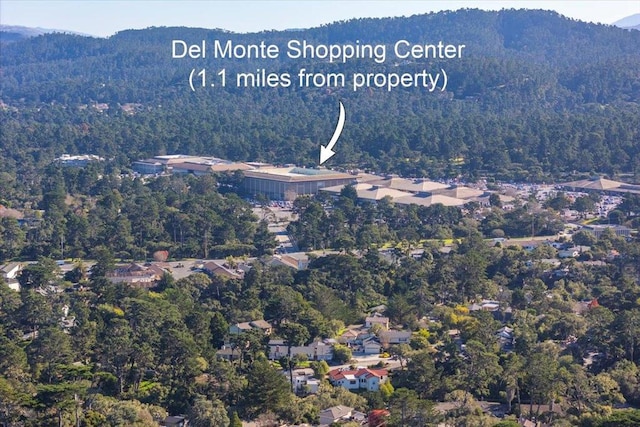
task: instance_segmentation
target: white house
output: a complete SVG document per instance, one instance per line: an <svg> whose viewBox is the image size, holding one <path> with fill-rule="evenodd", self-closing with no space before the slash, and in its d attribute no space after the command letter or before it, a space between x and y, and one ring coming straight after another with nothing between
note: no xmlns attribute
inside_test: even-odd
<svg viewBox="0 0 640 427"><path fill-rule="evenodd" d="M0 266L0 274L6 279L17 279L18 275L24 266L22 263L16 262L10 262Z"/></svg>
<svg viewBox="0 0 640 427"><path fill-rule="evenodd" d="M314 370L310 368L294 369L292 375L292 386L294 391L298 393L303 392L313 393L313 394L317 393L320 385L320 380L314 378ZM289 380L289 372L284 369L283 373Z"/></svg>
<svg viewBox="0 0 640 427"><path fill-rule="evenodd" d="M378 391L381 384L388 381L388 371L365 368L360 368L356 370L344 369L335 369L329 372L328 376L331 384L337 387L343 387L350 390L359 389L364 389L370 391Z"/></svg>
<svg viewBox="0 0 640 427"><path fill-rule="evenodd" d="M17 262L11 262L0 266L0 275L3 277L10 288L16 291L20 291L20 286L17 278L19 274L22 270L24 266L24 264Z"/></svg>

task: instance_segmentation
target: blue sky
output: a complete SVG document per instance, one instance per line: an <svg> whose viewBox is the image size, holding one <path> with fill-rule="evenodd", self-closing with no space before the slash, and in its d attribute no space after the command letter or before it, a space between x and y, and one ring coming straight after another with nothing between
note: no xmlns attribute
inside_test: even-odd
<svg viewBox="0 0 640 427"><path fill-rule="evenodd" d="M528 0L494 1L475 0L457 1L420 0L406 1L266 1L172 1L142 0L0 0L0 23L7 25L17 25L74 31L97 36L109 36L121 30L154 26L182 26L224 29L239 32L254 32L263 30L312 27L339 20L361 17L407 16L433 11L473 8L496 10L504 8L522 8L555 10L566 16L584 21L609 24L622 18L640 12L640 0L592 1L568 0L564 1Z"/></svg>

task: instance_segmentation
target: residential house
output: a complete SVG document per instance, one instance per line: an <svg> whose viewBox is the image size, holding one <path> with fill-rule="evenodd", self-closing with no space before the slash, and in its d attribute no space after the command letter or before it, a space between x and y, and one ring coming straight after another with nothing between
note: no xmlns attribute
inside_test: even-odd
<svg viewBox="0 0 640 427"><path fill-rule="evenodd" d="M254 329L258 329L263 331L265 335L270 335L272 331L272 325L268 322L264 320L254 320L254 321L238 323L233 325L229 325L229 334L238 334Z"/></svg>
<svg viewBox="0 0 640 427"><path fill-rule="evenodd" d="M337 387L343 387L351 390L358 389L362 389L370 391L379 391L380 385L388 381L388 370L379 369L359 368L355 370L351 370L347 368L343 369L338 368L329 372L328 377L331 384Z"/></svg>
<svg viewBox="0 0 640 427"><path fill-rule="evenodd" d="M511 351L515 342L514 333L513 335L514 329L504 326L496 332L496 336L498 340L500 347L503 351Z"/></svg>
<svg viewBox="0 0 640 427"><path fill-rule="evenodd" d="M183 416L169 416L164 419L164 420L161 425L161 426L166 427L187 427L189 424L188 420Z"/></svg>
<svg viewBox="0 0 640 427"><path fill-rule="evenodd" d="M251 326L250 322L240 322L242 323L238 323L229 326L229 333L232 334L240 334L244 332L248 332L254 328Z"/></svg>
<svg viewBox="0 0 640 427"><path fill-rule="evenodd" d="M569 268L568 267L564 267L559 269L553 270L552 275L553 277L558 279L568 277L571 273Z"/></svg>
<svg viewBox="0 0 640 427"><path fill-rule="evenodd" d="M383 304L382 304L372 307L368 310L371 315L373 315L376 313L381 313L386 311L387 310L387 306Z"/></svg>
<svg viewBox="0 0 640 427"><path fill-rule="evenodd" d="M334 406L320 411L320 418L319 423L321 426L330 425L337 422L350 419L351 415L356 409L344 406Z"/></svg>
<svg viewBox="0 0 640 427"><path fill-rule="evenodd" d="M495 320L502 322L510 322L513 317L513 310L511 307L507 307L503 310L497 310L492 312L492 314Z"/></svg>
<svg viewBox="0 0 640 427"><path fill-rule="evenodd" d="M244 276L244 270L239 268L233 268L225 262L210 261L202 265L202 270L205 272L213 276L218 276L230 279L236 279L241 280Z"/></svg>
<svg viewBox="0 0 640 427"><path fill-rule="evenodd" d="M620 256L620 252L614 249L612 249L607 252L606 258L608 261L612 261L619 257Z"/></svg>
<svg viewBox="0 0 640 427"><path fill-rule="evenodd" d="M576 248L569 248L562 250L558 251L558 257L561 258L576 258L578 257L580 253L578 249Z"/></svg>
<svg viewBox="0 0 640 427"><path fill-rule="evenodd" d="M17 279L18 275L22 270L25 264L18 262L10 262L0 266L0 275L8 280L13 279Z"/></svg>
<svg viewBox="0 0 640 427"><path fill-rule="evenodd" d="M314 373L313 369L309 368L304 368L300 369L296 369L292 371L292 387L295 393L317 393L320 385L320 380L314 378ZM289 372L285 370L282 372L289 380Z"/></svg>
<svg viewBox="0 0 640 427"><path fill-rule="evenodd" d="M492 312L499 310L501 304L497 301L491 300L483 300L479 303L475 303L471 305L468 307L470 311L478 311L480 310Z"/></svg>
<svg viewBox="0 0 640 427"><path fill-rule="evenodd" d="M460 333L461 333L459 329L450 329L447 331L447 335L453 340L461 338L460 337Z"/></svg>
<svg viewBox="0 0 640 427"><path fill-rule="evenodd" d="M62 288L58 286L50 285L46 285L48 286L40 286L33 291L43 296L48 298L55 295L63 292Z"/></svg>
<svg viewBox="0 0 640 427"><path fill-rule="evenodd" d="M531 418L534 416L536 417L542 414L546 414L555 419L563 419L565 415L564 411L561 405L557 404L552 400L550 404L534 405L532 409L530 405L521 405L520 410L522 418ZM549 424L544 424L539 421L534 425L537 427L546 427L551 425ZM532 425L524 423L523 425Z"/></svg>
<svg viewBox="0 0 640 427"><path fill-rule="evenodd" d="M526 260L525 265L530 268L539 267L545 269L544 271L549 271L550 268L554 268L558 267L562 264L560 260L556 258L545 258L537 260Z"/></svg>
<svg viewBox="0 0 640 427"><path fill-rule="evenodd" d="M379 339L381 344L385 349L388 345L403 344L408 344L410 340L412 333L411 331L395 330L388 330L386 331L381 331L379 334Z"/></svg>
<svg viewBox="0 0 640 427"><path fill-rule="evenodd" d="M353 344L357 339L360 334L359 330L349 329L343 333L339 338L339 342L345 344L349 346Z"/></svg>
<svg viewBox="0 0 640 427"><path fill-rule="evenodd" d="M62 315L58 322L59 326L63 329L64 332L69 333L71 329L78 325L77 324L75 316L69 317L70 308L66 303L62 308Z"/></svg>
<svg viewBox="0 0 640 427"><path fill-rule="evenodd" d="M607 265L608 264L604 261L600 260L593 260L589 261L583 261L580 263L584 266L597 267L603 267Z"/></svg>
<svg viewBox="0 0 640 427"><path fill-rule="evenodd" d="M562 249L558 251L558 258L576 258L581 254L585 252L589 252L592 248L589 246L574 245L576 246L565 245Z"/></svg>
<svg viewBox="0 0 640 427"><path fill-rule="evenodd" d="M107 273L106 277L113 283L125 283L133 287L144 288L153 288L168 270L156 265L150 264L144 264L132 263L128 265L117 267L114 271Z"/></svg>
<svg viewBox="0 0 640 427"><path fill-rule="evenodd" d="M23 334L21 338L23 340L31 340L36 339L39 335L39 331L35 331Z"/></svg>
<svg viewBox="0 0 640 427"><path fill-rule="evenodd" d="M512 311L511 307L501 307L500 302L493 300L483 300L479 303L474 303L467 308L471 311L487 311L491 313L495 320L503 322L509 321L512 317Z"/></svg>
<svg viewBox="0 0 640 427"><path fill-rule="evenodd" d="M383 329L388 330L389 328L389 318L381 315L377 313L376 312L373 316L369 316L365 318L365 327L370 328L375 325L380 325Z"/></svg>
<svg viewBox="0 0 640 427"><path fill-rule="evenodd" d="M523 249L524 250L530 252L537 248L541 243L540 241L529 241L527 242L521 242L521 246Z"/></svg>
<svg viewBox="0 0 640 427"><path fill-rule="evenodd" d="M340 343L339 342L337 339L333 338L326 338L322 340L323 343L332 346L334 346Z"/></svg>
<svg viewBox="0 0 640 427"><path fill-rule="evenodd" d="M285 254L280 255L274 255L272 259L266 265L273 266L284 266L298 270L302 270L306 269L309 263L309 259L306 255L302 256L296 256Z"/></svg>
<svg viewBox="0 0 640 427"><path fill-rule="evenodd" d="M305 355L307 359L317 361L321 360L330 361L333 357L333 346L320 342L314 342L308 345L298 346L293 346L289 349L284 340L274 340L269 341L269 360L275 360L288 355L290 350L291 356L300 355Z"/></svg>
<svg viewBox="0 0 640 427"><path fill-rule="evenodd" d="M518 420L518 424L523 427L537 427L537 423L532 421L525 418L521 418Z"/></svg>
<svg viewBox="0 0 640 427"><path fill-rule="evenodd" d="M239 356L239 350L234 349L232 346L227 345L223 345L222 348L216 351L216 356L221 359L230 361L234 359L235 357Z"/></svg>
<svg viewBox="0 0 640 427"><path fill-rule="evenodd" d="M0 276L2 276L9 287L10 288L16 291L20 291L20 286L17 277L24 267L24 263L14 262L10 262L0 266Z"/></svg>
<svg viewBox="0 0 640 427"><path fill-rule="evenodd" d="M361 349L363 353L368 355L371 354L380 354L382 349L382 346L376 339L372 338L368 338L362 342Z"/></svg>

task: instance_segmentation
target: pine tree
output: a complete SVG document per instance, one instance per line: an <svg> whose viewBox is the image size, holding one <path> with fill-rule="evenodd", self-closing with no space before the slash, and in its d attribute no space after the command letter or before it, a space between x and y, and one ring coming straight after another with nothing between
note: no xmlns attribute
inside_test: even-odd
<svg viewBox="0 0 640 427"><path fill-rule="evenodd" d="M237 413L238 412L234 412L231 418L230 422L229 427L242 427L242 422L239 417Z"/></svg>

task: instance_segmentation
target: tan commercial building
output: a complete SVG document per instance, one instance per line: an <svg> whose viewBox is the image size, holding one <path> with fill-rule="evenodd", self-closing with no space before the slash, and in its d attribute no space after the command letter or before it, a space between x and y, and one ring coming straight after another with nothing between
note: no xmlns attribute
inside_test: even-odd
<svg viewBox="0 0 640 427"><path fill-rule="evenodd" d="M587 179L560 184L562 187L567 188L573 191L594 191L608 193L623 193L640 194L640 185L611 180L597 177L597 178Z"/></svg>
<svg viewBox="0 0 640 427"><path fill-rule="evenodd" d="M274 167L244 171L244 190L249 194L254 195L263 194L273 200L293 200L300 195L315 194L322 188L355 183L356 177L347 173L338 172L326 169L318 169L295 167L278 168Z"/></svg>

